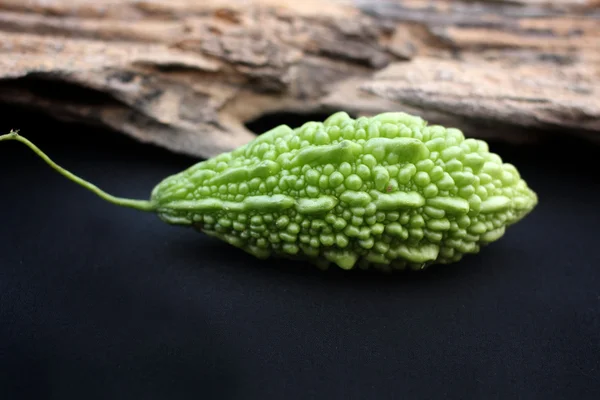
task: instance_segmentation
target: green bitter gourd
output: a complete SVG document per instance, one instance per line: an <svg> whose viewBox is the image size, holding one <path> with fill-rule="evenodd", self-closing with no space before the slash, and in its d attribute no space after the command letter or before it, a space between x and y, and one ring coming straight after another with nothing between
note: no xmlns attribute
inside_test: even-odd
<svg viewBox="0 0 600 400"><path fill-rule="evenodd" d="M166 223L193 227L206 234L215 236L261 259L272 256L304 259L321 268L327 268L332 263L345 270L374 268L386 271L397 269L422 269L432 264L445 264L458 261L466 254L479 252L480 248L502 237L507 227L519 221L532 211L539 201L536 193L530 189L515 167L490 151L486 142L476 139L466 139L459 129L430 125L419 117L400 112L392 112L354 119L344 112L337 112L323 122L309 122L295 129L284 125L276 127L237 149L200 162L181 172L166 178L154 187L149 200L134 200L114 197L58 166L29 141L15 132L0 136L0 140L18 140L26 144L57 171L112 203L155 213Z"/></svg>

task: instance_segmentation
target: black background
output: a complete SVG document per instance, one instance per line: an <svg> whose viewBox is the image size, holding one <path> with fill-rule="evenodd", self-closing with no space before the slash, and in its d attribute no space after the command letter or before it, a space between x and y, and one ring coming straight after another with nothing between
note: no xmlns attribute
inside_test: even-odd
<svg viewBox="0 0 600 400"><path fill-rule="evenodd" d="M153 215L110 205L56 173L22 144L10 141L0 145L0 399L355 399L421 398L530 399L600 399L600 275L599 234L600 180L595 172L600 148L581 141L553 139L543 146L510 146L492 142L491 149L516 166L541 199L535 211L519 224L511 227L500 241L457 264L435 267L424 273L387 276L369 273L322 272L298 263L275 261L261 262L232 247L191 230L165 225ZM197 161L111 132L58 123L37 114L3 106L0 126L3 134L16 127L58 163L114 195L146 199L155 183Z"/></svg>

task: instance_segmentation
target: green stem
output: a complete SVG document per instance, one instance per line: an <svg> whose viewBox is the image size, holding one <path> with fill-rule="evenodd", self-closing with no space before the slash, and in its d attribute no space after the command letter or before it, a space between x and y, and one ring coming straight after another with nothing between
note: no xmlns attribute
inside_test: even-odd
<svg viewBox="0 0 600 400"><path fill-rule="evenodd" d="M31 142L22 136L19 135L17 131L12 131L8 134L0 135L0 141L16 140L26 145L55 170L74 182L98 195L101 198L113 204L143 211L155 211L154 203L146 200L139 200L116 197L109 194L103 191L96 186L64 169L55 163L43 152Z"/></svg>

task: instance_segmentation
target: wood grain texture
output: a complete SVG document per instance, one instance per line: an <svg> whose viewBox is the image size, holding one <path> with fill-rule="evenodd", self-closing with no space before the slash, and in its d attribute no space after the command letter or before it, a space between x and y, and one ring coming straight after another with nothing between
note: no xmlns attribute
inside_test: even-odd
<svg viewBox="0 0 600 400"><path fill-rule="evenodd" d="M255 137L243 124L266 113L281 111L304 112L332 112L342 109L359 116L401 109L419 114L431 122L457 126L470 136L499 138L517 142L533 140L549 133L581 135L596 140L600 133L600 1L472 1L378 0L285 2L281 0L137 1L106 2L86 0L0 0L0 101L40 109L59 118L104 125L146 142L191 155L207 158L245 143Z"/></svg>

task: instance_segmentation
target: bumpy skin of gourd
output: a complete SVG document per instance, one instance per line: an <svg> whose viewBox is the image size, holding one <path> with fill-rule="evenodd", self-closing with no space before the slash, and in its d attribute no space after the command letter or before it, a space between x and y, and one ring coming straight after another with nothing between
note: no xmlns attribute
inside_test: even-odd
<svg viewBox="0 0 600 400"><path fill-rule="evenodd" d="M355 119L340 111L323 122L309 122L296 129L281 126L265 133L246 145L198 164L161 182L153 191L151 201L157 205L160 218L168 223L190 225L208 234L213 235L260 258L274 256L306 259L323 268L333 263L341 268L422 269L431 264L456 262L466 254L478 252L482 246L503 237L506 227L522 219L536 206L538 199L512 164L503 163L499 156L490 152L484 140L466 139L458 129L427 125L421 118L402 113L389 113Z"/></svg>

